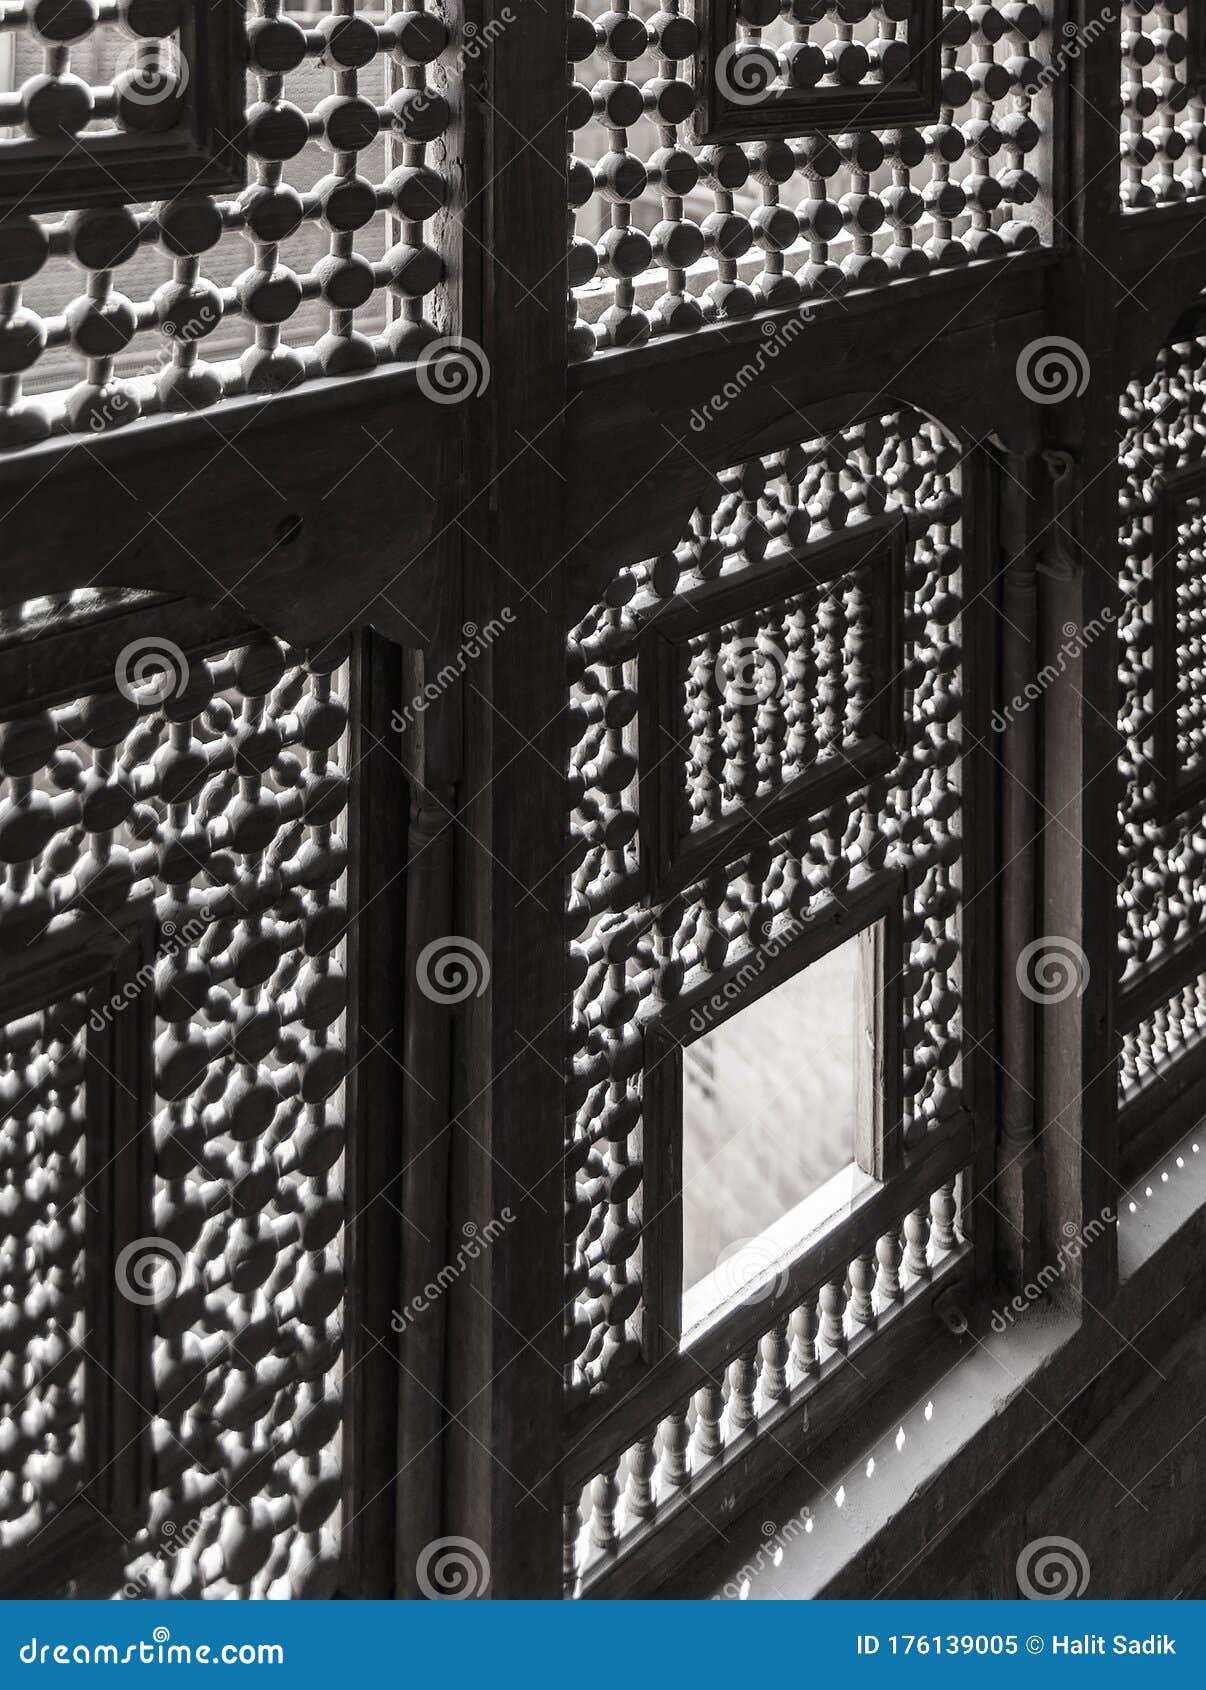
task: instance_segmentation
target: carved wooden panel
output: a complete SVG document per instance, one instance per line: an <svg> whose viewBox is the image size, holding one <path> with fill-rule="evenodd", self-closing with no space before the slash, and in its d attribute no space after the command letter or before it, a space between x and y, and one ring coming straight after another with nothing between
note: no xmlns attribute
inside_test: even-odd
<svg viewBox="0 0 1206 1690"><path fill-rule="evenodd" d="M676 1325L673 1237L665 1236L666 1148L678 1127L660 1040L698 1003L751 1001L764 986L895 908L904 965L883 962L883 978L901 984L900 1008L891 1014L900 1099L887 1107L907 1157L952 1126L961 1113L960 920L961 504L957 450L941 431L912 412L893 412L724 473L673 552L621 572L569 641L575 746L571 758L571 973L576 986L567 1131L567 1407L584 1426L623 1402ZM662 615L686 644L708 631L686 672L672 656L662 713L640 708L648 664L665 673L656 630ZM735 606L754 607L747 632L754 666L736 663L726 634ZM667 812L681 817L666 862L656 861ZM645 825L651 789L669 788L661 820ZM775 669L773 686L747 689L763 664ZM853 768L835 751L853 727ZM676 708L680 727L660 741ZM776 663L769 630L784 640Z"/></svg>
<svg viewBox="0 0 1206 1690"><path fill-rule="evenodd" d="M568 274L578 319L570 335L574 358L774 307L795 305L967 263L1030 250L1047 238L1038 212L1045 190L1032 163L1051 121L1044 16L1035 4L945 5L938 35L928 5L854 3L780 6L752 0L738 24L741 52L725 61L726 80L768 63L770 41L778 77L799 83L738 107L731 89L719 130L712 131L717 43L709 29L729 30L725 0L699 14L687 15L676 1L636 0L632 6L597 17L586 5L570 17L570 203L575 219ZM915 32L923 46L908 97L863 75L881 76ZM694 127L702 109L707 142L701 144ZM822 120L817 107L832 98L836 110Z"/></svg>
<svg viewBox="0 0 1206 1690"><path fill-rule="evenodd" d="M239 30L236 110L200 107L236 140L249 161L247 185L235 195L201 177L189 185L109 182L108 205L94 205L86 193L67 196L68 215L48 220L16 205L0 223L0 446L20 447L58 433L96 435L158 413L203 410L229 395L278 393L305 380L415 360L436 337L430 303L444 276L444 262L425 229L447 203L449 178L439 159L450 120L450 102L435 85L449 32L437 12L412 9L394 14L355 12L347 0L317 15L282 8L273 0L234 5L196 8L211 32L235 15ZM124 37L109 28L90 30L71 52L89 56L94 80L111 82ZM18 40L18 72L41 73L40 56L24 61ZM189 81L198 98L214 81L213 71Z"/></svg>
<svg viewBox="0 0 1206 1690"><path fill-rule="evenodd" d="M3 27L16 35L16 48L42 54L39 70L0 94L0 126L18 130L22 138L0 142L0 212L19 211L25 216L46 210L240 189L247 178L243 118L244 7L240 0L206 0L193 6L180 0L123 0L111 6L97 0L28 0L7 10ZM97 84L97 66L103 66L106 80Z"/></svg>
<svg viewBox="0 0 1206 1690"><path fill-rule="evenodd" d="M940 112L942 0L719 0L705 0L696 12L701 24L694 81L698 96L694 137L700 141L762 139L810 132L839 133L933 122Z"/></svg>
<svg viewBox="0 0 1206 1690"><path fill-rule="evenodd" d="M132 1489L120 1500L132 1511L125 1575L146 1595L328 1596L337 1588L345 1545L340 1529L341 1487L345 1011L347 642L322 654L291 651L267 636L187 650L165 635L172 607L150 601L150 623L130 617L106 681L82 690L56 660L54 618L29 653L42 666L39 704L9 713L0 730L0 850L6 869L0 908L0 961L21 994L41 970L71 966L112 923L145 923L151 950L124 983L70 1002L68 1026L106 1029L141 1053L147 1072L136 1132L147 1161L140 1180L121 1178L141 1206L116 1208L112 1250L88 1253L117 1326L137 1309L143 1337L122 1349L120 1377L146 1414L144 1509ZM52 1274L40 1296L52 1315L57 1274L74 1282L75 1239L62 1223L40 1219L58 1184L90 1178L84 1148L104 1114L90 1089L86 1105L61 1036L5 1009L10 1084L38 1087L9 1144L12 1173L27 1172L21 1236L50 1227L20 1272ZM80 1404L63 1394L59 1494L66 1486Z"/></svg>

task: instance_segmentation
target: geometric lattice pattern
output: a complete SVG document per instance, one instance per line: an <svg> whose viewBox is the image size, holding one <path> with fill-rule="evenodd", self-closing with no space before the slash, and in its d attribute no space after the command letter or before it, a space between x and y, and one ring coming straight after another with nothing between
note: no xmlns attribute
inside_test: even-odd
<svg viewBox="0 0 1206 1690"><path fill-rule="evenodd" d="M0 225L0 447L26 444L56 432L98 432L118 427L143 414L208 407L227 395L274 392L297 382L414 358L434 335L423 304L442 279L443 260L425 239L424 226L447 200L446 179L428 158L450 123L448 101L428 84L426 69L447 46L447 27L433 12L410 8L390 17L355 11L353 0L334 0L329 10L309 15L281 9L274 0L250 0L246 20L249 66L243 144L250 160L247 189L230 199L190 191L163 203L92 207L50 220L15 210ZM112 30L92 31L72 49L72 63L94 84L110 84L117 68ZM14 78L22 85L43 72L43 52L18 39Z"/></svg>
<svg viewBox="0 0 1206 1690"><path fill-rule="evenodd" d="M1206 109L1198 81L1203 67L1187 63L1193 33L1187 21L1186 0L1161 5L1155 0L1130 0L1123 13L1122 53L1122 205L1129 210L1180 201L1204 192L1203 157L1206 152Z"/></svg>
<svg viewBox="0 0 1206 1690"><path fill-rule="evenodd" d="M1201 486L1185 494L1174 515L1175 531L1166 564L1173 565L1170 627L1175 628L1175 694L1172 711L1174 775L1177 785L1193 781L1201 775L1206 757L1206 700L1200 683L1206 672L1206 517L1203 510L1203 492Z"/></svg>
<svg viewBox="0 0 1206 1690"><path fill-rule="evenodd" d="M92 1169L86 1167L84 1129L87 1103L82 1045L88 1009L81 993L36 1012L13 1017L0 1032L0 1180L6 1197L0 1240L0 1320L4 1335L0 1377L0 1403L5 1429L4 1469L0 1474L0 1548L32 1538L54 1513L73 1497L83 1478L85 1458L84 1413L84 1207L79 1199Z"/></svg>
<svg viewBox="0 0 1206 1690"><path fill-rule="evenodd" d="M1042 188L1029 161L1049 123L1049 94L1039 61L1045 16L1036 4L972 6L956 0L943 13L936 121L920 127L904 118L865 128L886 90L873 83L844 133L829 133L800 118L785 136L769 123L761 139L700 145L694 138L695 91L685 75L700 46L700 28L677 0L637 0L599 15L589 0L582 0L570 20L570 203L576 217L569 280L579 316L570 341L574 357L777 307L1031 248L1044 237L1035 218ZM789 18L768 2L739 7L746 59L729 60L723 76L741 114L762 115L761 92L743 93L745 70L770 54L776 79L819 98L849 77L851 90L897 61L906 5L795 6Z"/></svg>
<svg viewBox="0 0 1206 1690"><path fill-rule="evenodd" d="M10 39L7 56L21 63L36 54L42 61L34 75L10 75L0 98L0 118L5 128L22 132L27 139L69 146L75 136L86 136L89 142L116 132L136 135L161 133L175 123L193 69L184 62L179 28L183 8L178 0L124 0L124 4L103 7L99 0L24 0L5 9L4 28ZM113 63L113 82L99 82L95 74L99 64ZM22 50L14 53L13 37Z"/></svg>
<svg viewBox="0 0 1206 1690"><path fill-rule="evenodd" d="M957 449L934 424L901 411L739 466L718 479L673 553L623 571L570 638L571 703L578 728L570 764L571 826L569 916L574 1003L567 1153L568 1402L605 1401L666 1313L647 1305L643 1197L657 1126L643 1118L645 1028L687 989L756 953L786 920L804 927L834 902L903 870L903 1136L911 1148L960 1104L959 834L961 516ZM758 580L793 570L805 581L834 545L880 534L891 517L903 517L908 539L900 588L906 633L901 674L877 676L877 692L895 678L903 687L902 741L885 760L788 816L773 808L713 852L706 867L657 898L646 851L648 775L665 760L663 745L642 741L640 624L679 597L740 584L756 598ZM677 806L684 816L707 816L717 801L749 805L760 777L805 783L846 721L870 704L857 591L848 577L841 591L824 590L822 615L773 612L784 647L775 658L767 641L753 649L776 674L733 661L723 642L708 654L706 712L693 692L678 695L693 752L682 764Z"/></svg>
<svg viewBox="0 0 1206 1690"><path fill-rule="evenodd" d="M135 982L137 997L153 994L155 1031L147 1209L159 1272L153 1281L118 1263L89 1262L151 1308L150 1486L145 1535L131 1544L131 1574L151 1596L330 1596L339 1575L341 1382L344 930L347 668L335 655L312 661L266 637L209 658L163 647L168 673L128 650L109 689L31 712L0 727L0 857L7 869L0 909L0 956L15 970L43 951L79 948L116 918L152 920L157 955ZM5 1143L10 1194L6 1309L32 1284L25 1319L76 1331L80 1281L77 1240L57 1207L87 1176L77 1151L86 1101L70 1051L52 1050L37 1027L23 1021L5 1030L11 1123ZM38 1478L8 1504L7 1517L68 1483L76 1436L71 1375L25 1413ZM89 1004L93 1026L131 1013L125 1000ZM142 1558L172 1537L174 1555Z"/></svg>
<svg viewBox="0 0 1206 1690"><path fill-rule="evenodd" d="M1200 497L1170 505L1173 491L1201 462L1206 410L1206 341L1198 337L1164 348L1149 381L1132 383L1122 404L1120 567L1122 610L1119 629L1123 793L1120 812L1119 957L1123 995L1202 934L1206 892L1202 872L1202 795L1177 786L1201 756L1203 667L1203 594L1206 590L1206 561L1202 549ZM1122 1087L1124 1095L1195 1042L1206 1023L1195 978L1199 971L1190 964L1185 987L1170 979L1164 1001L1136 1024L1123 1023Z"/></svg>

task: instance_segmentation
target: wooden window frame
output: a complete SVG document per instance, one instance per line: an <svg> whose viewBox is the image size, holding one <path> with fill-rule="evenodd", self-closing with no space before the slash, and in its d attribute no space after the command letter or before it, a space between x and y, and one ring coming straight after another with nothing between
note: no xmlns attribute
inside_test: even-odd
<svg viewBox="0 0 1206 1690"><path fill-rule="evenodd" d="M843 944L861 943L865 968L876 982L867 999L869 1050L856 1075L859 1101L854 1159L860 1171L876 1182L876 1191L862 1191L847 1213L792 1249L776 1267L777 1290L770 1298L757 1298L707 1322L708 1340L732 1353L799 1301L795 1288L815 1282L819 1263L863 1235L867 1205L889 1193L903 1165L901 1134L900 982L903 963L900 908L902 876L889 872L859 894L817 916L796 939L776 947L776 934L769 935L756 980L745 984L703 1029L692 1028L692 1017L748 974L753 958L744 956L659 1010L645 1030L644 1138L647 1149L646 1205L653 1218L644 1235L646 1303L643 1349L650 1368L685 1347L681 1324L683 1284L683 1057L688 1046L733 1018Z"/></svg>

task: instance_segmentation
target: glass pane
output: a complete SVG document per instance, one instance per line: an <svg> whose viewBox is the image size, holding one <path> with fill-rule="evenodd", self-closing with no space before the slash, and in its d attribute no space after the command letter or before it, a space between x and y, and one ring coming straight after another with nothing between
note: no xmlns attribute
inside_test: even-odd
<svg viewBox="0 0 1206 1690"><path fill-rule="evenodd" d="M844 1210L869 1182L854 1165L859 1045L869 1054L862 990L863 936L858 935L697 1039L684 1052L683 1121L684 1332L731 1302L772 1294L776 1275L801 1242Z"/></svg>

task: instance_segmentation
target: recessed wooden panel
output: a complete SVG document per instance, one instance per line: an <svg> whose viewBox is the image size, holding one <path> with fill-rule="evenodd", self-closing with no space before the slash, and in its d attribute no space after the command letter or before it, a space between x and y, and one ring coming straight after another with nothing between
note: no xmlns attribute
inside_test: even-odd
<svg viewBox="0 0 1206 1690"><path fill-rule="evenodd" d="M853 538L836 535L797 556L788 542L772 547L751 579L708 580L651 609L641 643L642 739L655 753L642 767L640 803L659 897L795 820L813 814L892 768L903 749L903 523L891 519Z"/></svg>
<svg viewBox="0 0 1206 1690"><path fill-rule="evenodd" d="M0 142L0 212L19 210L24 215L61 208L166 199L186 191L196 194L238 190L246 181L246 141L242 115L245 61L244 6L240 0L207 0L194 6L181 0L129 0L118 17L92 0L28 0L16 43L45 48L48 68L24 79L10 92L0 93L0 120L24 131L18 139ZM90 49L98 32L106 41L100 60ZM109 78L94 84L99 62Z"/></svg>
<svg viewBox="0 0 1206 1690"><path fill-rule="evenodd" d="M97 1511L132 1530L146 1499L149 1470L147 1435L152 1326L151 1301L120 1268L123 1250L149 1233L151 1145L144 1134L151 1111L151 1047L153 1032L153 937L147 922L119 928L95 916L68 946L36 934L17 954L6 944L0 957L0 1079L5 1117L0 1139L3 1185L9 1196L0 1235L6 1352L3 1407L10 1430L0 1482L0 1589L11 1595L13 1579L27 1576L30 1562L59 1558ZM11 839L12 808L4 806L3 826Z"/></svg>
<svg viewBox="0 0 1206 1690"><path fill-rule="evenodd" d="M701 44L696 60L696 140L703 142L850 132L932 122L938 116L940 88L941 0L883 0L849 9L820 0L801 6L797 0L703 0Z"/></svg>

